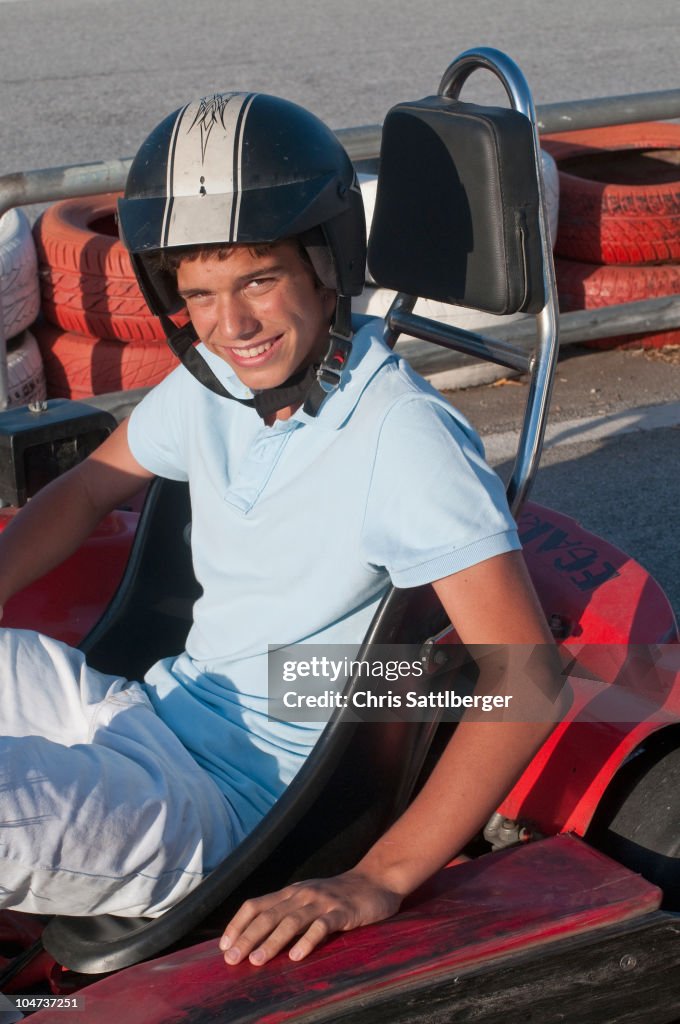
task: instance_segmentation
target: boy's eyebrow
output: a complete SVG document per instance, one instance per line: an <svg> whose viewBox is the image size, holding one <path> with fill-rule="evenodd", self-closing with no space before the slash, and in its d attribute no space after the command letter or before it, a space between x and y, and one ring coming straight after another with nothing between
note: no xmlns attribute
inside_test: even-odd
<svg viewBox="0 0 680 1024"><path fill-rule="evenodd" d="M243 275L236 279L236 285L240 286L258 278L268 275L281 272L286 268L279 262L261 266L248 273ZM210 289L199 286L195 287L181 288L176 289L180 297L185 298L190 296Z"/></svg>
<svg viewBox="0 0 680 1024"><path fill-rule="evenodd" d="M263 265L244 275L236 280L240 283L244 283L250 280L256 279L263 276L280 272L286 268L280 262Z"/></svg>

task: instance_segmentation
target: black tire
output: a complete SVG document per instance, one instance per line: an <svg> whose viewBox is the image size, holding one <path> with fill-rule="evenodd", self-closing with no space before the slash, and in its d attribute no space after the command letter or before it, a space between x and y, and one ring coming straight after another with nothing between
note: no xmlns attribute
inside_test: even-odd
<svg viewBox="0 0 680 1024"><path fill-rule="evenodd" d="M664 894L664 908L680 910L680 733L674 728L656 737L650 748L641 750L624 765L605 794L586 836L587 841L604 853L628 867L661 888Z"/></svg>

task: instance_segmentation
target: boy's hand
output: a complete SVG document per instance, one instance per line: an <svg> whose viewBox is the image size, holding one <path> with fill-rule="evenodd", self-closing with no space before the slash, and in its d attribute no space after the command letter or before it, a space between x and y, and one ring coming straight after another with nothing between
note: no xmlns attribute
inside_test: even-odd
<svg viewBox="0 0 680 1024"><path fill-rule="evenodd" d="M251 963L258 966L265 964L297 937L289 953L291 960L301 960L333 932L344 931L382 920L397 912L403 897L377 884L355 869L331 878L293 884L275 893L246 901L229 923L220 941L226 964L237 964L248 958Z"/></svg>

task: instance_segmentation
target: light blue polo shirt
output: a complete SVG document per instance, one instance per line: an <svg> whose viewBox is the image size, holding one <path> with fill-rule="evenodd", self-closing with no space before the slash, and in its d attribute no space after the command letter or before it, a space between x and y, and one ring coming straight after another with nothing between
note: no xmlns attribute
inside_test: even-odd
<svg viewBox="0 0 680 1024"><path fill-rule="evenodd" d="M389 583L406 588L430 582L520 546L501 482L484 461L481 442L466 420L381 341L382 320L365 325L356 335L342 387L327 398L315 420L300 410L290 419L266 427L254 410L211 393L181 366L152 391L132 413L128 436L134 457L154 474L189 482L192 506L192 547L195 572L204 592L194 606L194 622L183 655L157 663L146 676L146 683L154 708L227 795L244 835L257 823L297 772L323 725L279 722L267 719L267 647L299 642L359 645ZM200 351L226 387L241 398L251 396L226 363L200 346Z"/></svg>

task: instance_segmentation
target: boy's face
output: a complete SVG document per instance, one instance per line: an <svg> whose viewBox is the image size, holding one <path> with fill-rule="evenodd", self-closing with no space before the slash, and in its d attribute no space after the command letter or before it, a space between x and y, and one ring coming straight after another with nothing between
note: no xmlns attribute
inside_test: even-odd
<svg viewBox="0 0 680 1024"><path fill-rule="evenodd" d="M328 344L328 329L335 305L335 292L318 286L311 267L302 257L296 244L286 241L273 246L265 255L257 256L245 246L236 245L227 257L221 260L215 255L181 262L177 272L178 292L186 303L188 312L199 337L209 350L227 362L243 383L253 390L267 389L282 384L293 372L321 359Z"/></svg>

